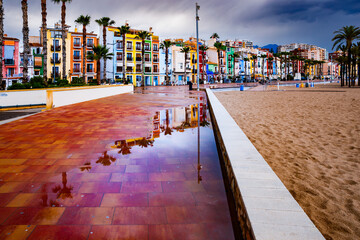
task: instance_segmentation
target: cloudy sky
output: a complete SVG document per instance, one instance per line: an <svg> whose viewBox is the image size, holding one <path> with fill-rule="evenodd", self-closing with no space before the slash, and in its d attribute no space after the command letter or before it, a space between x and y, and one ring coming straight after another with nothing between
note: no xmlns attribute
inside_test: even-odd
<svg viewBox="0 0 360 240"><path fill-rule="evenodd" d="M221 39L244 39L251 40L256 44L261 46L272 43L285 44L297 42L313 44L326 48L329 52L332 46L331 39L335 30L347 25L360 26L360 0L222 0L197 0L201 8L199 12L200 18L200 38L208 39L212 33L217 32ZM67 7L67 14L66 21L73 29L75 25L74 20L82 14L91 16L92 20L89 31L99 32L99 28L94 20L106 16L115 20L118 27L128 21L132 28L147 30L152 27L154 32L162 38L187 38L195 35L195 0L81 0L73 0ZM3 0L4 4L5 17L4 26L6 35L22 39L22 16L20 0ZM29 0L29 19L30 35L38 35L41 22L41 9L40 0ZM61 6L54 4L52 0L48 0L48 26L53 26L55 22L60 21Z"/></svg>

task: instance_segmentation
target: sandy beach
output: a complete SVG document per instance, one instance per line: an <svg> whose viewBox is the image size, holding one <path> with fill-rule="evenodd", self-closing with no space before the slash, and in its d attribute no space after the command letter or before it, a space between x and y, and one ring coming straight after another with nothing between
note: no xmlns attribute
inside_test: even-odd
<svg viewBox="0 0 360 240"><path fill-rule="evenodd" d="M276 91L276 87L269 87L267 91L219 92L215 94L258 150L282 181L297 201L321 232L326 239L360 239L360 88L341 87L337 84L317 85L313 88L282 87L280 91Z"/></svg>

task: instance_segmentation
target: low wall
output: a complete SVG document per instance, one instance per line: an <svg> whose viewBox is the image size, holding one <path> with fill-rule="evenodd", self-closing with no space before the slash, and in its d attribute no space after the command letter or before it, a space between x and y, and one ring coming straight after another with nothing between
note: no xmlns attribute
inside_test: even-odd
<svg viewBox="0 0 360 240"><path fill-rule="evenodd" d="M28 106L45 105L46 103L46 90L42 89L40 90L23 90L1 91L0 94L0 108L18 107L23 106Z"/></svg>
<svg viewBox="0 0 360 240"><path fill-rule="evenodd" d="M47 90L46 101L46 108L49 109L86 101L93 100L105 97L107 97L119 94L133 92L135 86L131 85L109 86L100 86L80 88L61 89L51 90Z"/></svg>
<svg viewBox="0 0 360 240"><path fill-rule="evenodd" d="M214 124L215 134L219 145L227 176L236 206L236 213L242 232L243 238L247 240L260 239L264 240L277 239L306 239L319 240L325 239L318 230L267 163L216 97L211 89L206 89L210 107L210 111Z"/></svg>

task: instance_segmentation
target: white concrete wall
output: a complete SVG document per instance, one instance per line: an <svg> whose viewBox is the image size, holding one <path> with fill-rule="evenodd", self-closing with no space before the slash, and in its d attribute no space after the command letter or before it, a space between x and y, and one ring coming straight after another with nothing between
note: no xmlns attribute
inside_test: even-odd
<svg viewBox="0 0 360 240"><path fill-rule="evenodd" d="M47 108L61 107L62 106L88 101L97 99L111 96L119 94L133 92L134 86L132 85L123 85L119 86L104 86L81 89L55 90L48 90L48 97L52 92L52 104L48 100L47 104Z"/></svg>
<svg viewBox="0 0 360 240"><path fill-rule="evenodd" d="M4 108L5 107L14 107L18 106L35 105L46 104L46 90L42 89L43 90L25 90L21 91L21 90L6 91L0 92L0 107Z"/></svg>

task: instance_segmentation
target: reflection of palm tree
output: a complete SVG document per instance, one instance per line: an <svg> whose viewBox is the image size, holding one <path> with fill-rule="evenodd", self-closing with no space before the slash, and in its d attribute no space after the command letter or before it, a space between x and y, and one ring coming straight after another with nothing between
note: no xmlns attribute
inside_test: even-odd
<svg viewBox="0 0 360 240"><path fill-rule="evenodd" d="M147 148L149 146L153 146L153 142L155 141L149 140L144 137L145 138L143 138L137 142L139 146L143 148L143 147Z"/></svg>
<svg viewBox="0 0 360 240"><path fill-rule="evenodd" d="M202 127L206 127L210 125L210 123L208 121L204 120L200 123L201 128Z"/></svg>
<svg viewBox="0 0 360 240"><path fill-rule="evenodd" d="M115 162L116 160L116 158L111 156L107 154L107 152L106 150L103 154L103 156L99 157L99 159L95 162L98 163L99 163L103 165L104 166L110 166L112 162Z"/></svg>
<svg viewBox="0 0 360 240"><path fill-rule="evenodd" d="M62 175L62 187L59 185L56 186L52 189L53 193L57 193L57 199L62 198L60 199L72 198L72 196L71 191L73 190L73 186L67 187L67 176L66 172L63 172Z"/></svg>
<svg viewBox="0 0 360 240"><path fill-rule="evenodd" d="M120 149L118 153L120 154L121 153L122 155L126 155L131 153L131 147L129 146L128 145L126 141L127 140L120 140L122 141L116 141L115 144L117 148L121 148ZM120 142L120 145L119 143Z"/></svg>
<svg viewBox="0 0 360 240"><path fill-rule="evenodd" d="M85 166L80 167L81 172L82 171L86 171L84 170L88 171L91 170L92 166L91 168L91 163L88 162L83 165Z"/></svg>
<svg viewBox="0 0 360 240"><path fill-rule="evenodd" d="M170 111L166 110L166 124L165 135L171 135L172 131L172 130L169 126L169 112Z"/></svg>

